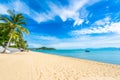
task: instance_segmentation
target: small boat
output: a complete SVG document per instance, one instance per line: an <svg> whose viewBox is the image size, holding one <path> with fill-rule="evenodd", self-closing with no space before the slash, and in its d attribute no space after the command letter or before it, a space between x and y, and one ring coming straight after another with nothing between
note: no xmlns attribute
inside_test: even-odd
<svg viewBox="0 0 120 80"><path fill-rule="evenodd" d="M85 52L90 52L90 50L85 50Z"/></svg>

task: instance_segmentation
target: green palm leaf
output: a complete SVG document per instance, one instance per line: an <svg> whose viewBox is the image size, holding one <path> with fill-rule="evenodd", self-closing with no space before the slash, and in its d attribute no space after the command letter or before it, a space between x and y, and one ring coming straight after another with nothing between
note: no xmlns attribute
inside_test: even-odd
<svg viewBox="0 0 120 80"><path fill-rule="evenodd" d="M5 25L4 25L4 29L2 29L3 33L2 32L2 36L5 36L3 34L4 32L9 34L7 34L8 39L9 37L8 42L5 49L6 51L6 48L10 45L8 45L11 41L13 44L13 42L17 45L19 45L19 47L23 47L24 46L25 48L25 44L26 44L23 38L23 33L28 34L29 34L28 28L27 30L24 26L26 26L25 16L24 18L23 14L19 13L20 14L15 14L15 13L14 9L13 11L8 10L9 15L5 16L0 16L0 20L4 22L1 24L7 24ZM4 30L5 28L5 32Z"/></svg>

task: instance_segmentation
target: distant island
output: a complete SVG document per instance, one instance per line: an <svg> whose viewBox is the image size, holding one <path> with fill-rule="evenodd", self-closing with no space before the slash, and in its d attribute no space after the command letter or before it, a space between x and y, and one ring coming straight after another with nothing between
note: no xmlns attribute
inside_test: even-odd
<svg viewBox="0 0 120 80"><path fill-rule="evenodd" d="M31 50L57 50L55 48L51 48L45 47L41 47L39 48L28 48Z"/></svg>

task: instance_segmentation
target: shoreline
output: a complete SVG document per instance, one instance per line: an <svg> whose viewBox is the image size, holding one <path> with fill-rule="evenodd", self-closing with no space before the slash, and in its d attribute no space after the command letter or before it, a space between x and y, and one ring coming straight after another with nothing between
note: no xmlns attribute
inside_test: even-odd
<svg viewBox="0 0 120 80"><path fill-rule="evenodd" d="M101 62L93 60L85 59L72 57L59 55L55 54L51 54L43 52L30 51L28 52L15 52L9 53L5 53L6 55L10 54L11 56L11 54L15 55L21 53L19 54L25 53L29 54L27 53L33 53L42 54L54 56L67 58L72 59L80 60L89 61L91 62L104 64L113 65L120 66L119 64L114 64L105 62ZM4 54L3 55L5 54L1 53L0 54Z"/></svg>
<svg viewBox="0 0 120 80"><path fill-rule="evenodd" d="M47 53L39 52L30 51L30 52L43 54L49 55L57 57L70 58L68 59L78 60L82 61L80 60L84 61L96 63L104 64L111 65L120 66L119 64L114 64L110 63L100 62L98 61L85 59L72 57L59 55L55 54L51 54Z"/></svg>
<svg viewBox="0 0 120 80"><path fill-rule="evenodd" d="M62 56L37 52L29 51L31 52L19 52L11 54L0 54L0 67L1 65L0 72L0 80L49 80L47 79L52 80L119 80L120 78L120 65L116 65L112 64L99 62L88 60L81 59L69 57Z"/></svg>
<svg viewBox="0 0 120 80"><path fill-rule="evenodd" d="M64 56L55 54L51 54L43 52L31 51L30 52L31 52L39 53L46 54L50 55L63 57L70 58L83 60L95 62L107 64L116 65L120 66L120 64L110 63L104 62L93 60L81 58L72 57L68 56Z"/></svg>

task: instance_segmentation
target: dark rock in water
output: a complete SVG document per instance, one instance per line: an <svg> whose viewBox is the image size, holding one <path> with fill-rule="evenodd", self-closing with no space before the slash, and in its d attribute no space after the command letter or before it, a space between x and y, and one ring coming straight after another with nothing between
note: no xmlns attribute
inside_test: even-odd
<svg viewBox="0 0 120 80"><path fill-rule="evenodd" d="M90 52L90 50L85 50L85 52Z"/></svg>

